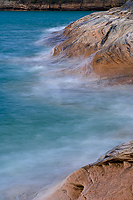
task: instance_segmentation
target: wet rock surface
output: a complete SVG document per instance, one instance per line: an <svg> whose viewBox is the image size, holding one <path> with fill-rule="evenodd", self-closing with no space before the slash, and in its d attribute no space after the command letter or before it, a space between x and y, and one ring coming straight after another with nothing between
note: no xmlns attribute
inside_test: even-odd
<svg viewBox="0 0 133 200"><path fill-rule="evenodd" d="M86 58L93 57L91 64L91 69L93 73L97 74L100 78L107 79L114 82L123 83L133 83L133 1L128 1L125 5L120 8L113 8L108 11L92 13L92 14L84 17L74 22L69 25L64 29L63 33L61 33L64 40L58 45L54 47L53 51L53 56L77 57L82 56L86 59ZM88 63L88 70L90 70L90 67Z"/></svg>
<svg viewBox="0 0 133 200"><path fill-rule="evenodd" d="M85 166L73 173L65 179L61 186L51 195L47 198L40 198L38 199L53 200L88 200L92 199L97 200L129 200L133 199L133 140L123 144L116 147L109 151L104 155L95 163Z"/></svg>

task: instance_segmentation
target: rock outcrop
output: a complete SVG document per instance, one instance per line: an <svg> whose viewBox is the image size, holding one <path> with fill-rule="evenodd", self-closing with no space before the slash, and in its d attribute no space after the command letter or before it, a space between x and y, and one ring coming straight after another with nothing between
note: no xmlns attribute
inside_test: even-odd
<svg viewBox="0 0 133 200"><path fill-rule="evenodd" d="M54 56L59 56L77 57L82 56L88 59L90 56L92 61L91 63L91 67L89 61L86 71L90 71L96 74L101 78L105 79L107 78L111 80L120 82L125 81L123 82L133 83L133 0L129 0L123 7L117 8L113 8L108 11L100 12L96 12L82 18L68 25L63 31L62 36L64 40L59 45L55 46L52 52Z"/></svg>
<svg viewBox="0 0 133 200"><path fill-rule="evenodd" d="M43 0L44 1L38 0L0 0L0 10L33 10L31 11L38 10L73 10L71 11L80 10L106 10L110 8L123 5L126 1L126 0L87 0L78 0L80 1L72 0L63 1L57 0L49 0L51 1Z"/></svg>
<svg viewBox="0 0 133 200"><path fill-rule="evenodd" d="M104 155L95 163L83 167L77 171L68 176L62 184L51 196L47 198L43 198L43 200L92 200L90 199L97 200L133 200L133 140L123 144L116 147L109 151Z"/></svg>

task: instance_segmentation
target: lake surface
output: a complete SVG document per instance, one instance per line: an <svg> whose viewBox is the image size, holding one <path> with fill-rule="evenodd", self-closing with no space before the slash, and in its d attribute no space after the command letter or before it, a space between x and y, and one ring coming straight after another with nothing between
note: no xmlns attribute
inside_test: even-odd
<svg viewBox="0 0 133 200"><path fill-rule="evenodd" d="M67 175L81 167L95 161L100 156L112 147L132 139L133 133L133 85L122 86L118 85L112 87L94 84L92 84L82 77L73 74L65 75L58 73L60 69L67 69L68 67L77 66L78 60L62 59L52 58L50 52L57 41L50 39L54 31L62 30L68 24L92 12L74 11L48 11L44 12L0 12L0 200L30 200L34 198L39 191L63 180Z"/></svg>

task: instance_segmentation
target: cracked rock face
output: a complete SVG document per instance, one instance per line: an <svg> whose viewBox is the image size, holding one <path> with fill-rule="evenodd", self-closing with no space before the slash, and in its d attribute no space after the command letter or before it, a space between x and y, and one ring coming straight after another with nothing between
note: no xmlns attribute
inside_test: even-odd
<svg viewBox="0 0 133 200"><path fill-rule="evenodd" d="M95 163L85 166L73 173L65 179L61 186L48 198L43 198L46 200L92 200L90 199L97 200L133 200L133 140L129 142L118 146L109 151L104 155Z"/></svg>
<svg viewBox="0 0 133 200"><path fill-rule="evenodd" d="M92 72L97 74L101 78L113 78L118 81L122 81L120 80L132 82L133 80L133 0L129 0L123 7L110 9L109 11L103 12L96 12L82 18L72 23L65 28L62 34L64 40L58 45L54 47L53 51L53 55L56 56L60 55L68 57L76 57L83 56L84 58L88 58L93 55L92 66Z"/></svg>

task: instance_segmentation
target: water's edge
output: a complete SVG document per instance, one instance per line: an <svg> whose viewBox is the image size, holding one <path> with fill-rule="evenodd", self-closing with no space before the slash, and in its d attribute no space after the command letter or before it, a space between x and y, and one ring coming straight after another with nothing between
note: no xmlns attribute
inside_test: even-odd
<svg viewBox="0 0 133 200"><path fill-rule="evenodd" d="M1 20L0 24L1 30L0 39L1 43L0 56L0 158L1 162L0 169L0 196L2 200L29 200L36 198L37 194L53 185L61 182L66 176L84 165L93 162L107 150L121 143L132 139L133 119L133 108L132 101L133 97L132 90L132 85L105 86L102 84L97 84L93 77L87 79L80 74L69 73L65 73L68 69L78 68L80 63L85 59L64 59L50 57L51 48L63 38L56 37L56 42L52 38L57 35L56 31L61 30L69 23L91 12L53 12L0 12L0 16Z"/></svg>

